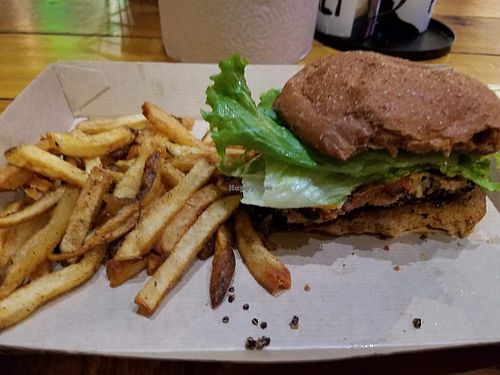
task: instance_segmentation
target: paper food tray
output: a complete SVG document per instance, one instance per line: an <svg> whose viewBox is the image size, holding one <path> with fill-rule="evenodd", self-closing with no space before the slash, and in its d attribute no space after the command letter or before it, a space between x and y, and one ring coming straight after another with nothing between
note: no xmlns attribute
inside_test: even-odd
<svg viewBox="0 0 500 375"><path fill-rule="evenodd" d="M292 277L292 289L276 297L270 296L255 282L238 257L234 282L236 300L232 303L225 302L216 310L210 309L208 289L211 261L197 261L176 287L164 300L151 319L137 314L134 297L146 280L144 273L115 289L110 288L103 268L85 285L44 306L26 320L0 333L0 346L4 349L34 349L106 355L178 359L247 361L284 361L317 360L476 344L500 341L500 253L498 231L500 216L492 202L488 201L488 214L466 240L437 235L424 240L415 235L393 240L381 240L366 236L335 239L300 233L274 235L273 241L279 244L278 256L289 267ZM150 101L179 116L199 116L210 75L218 71L216 65L95 62L66 62L52 65L25 89L0 118L0 152L23 142L35 142L41 134L49 130L66 130L81 116L111 116L138 113L144 100ZM298 70L299 66L249 66L248 81L254 95L273 87L279 87ZM247 336L271 336L271 345L263 351L246 351L243 346ZM299 329L291 330L288 324L294 315L300 316ZM250 322L253 318L269 323L265 331ZM413 318L422 318L421 329L413 328ZM226 325L220 321L226 314L230 320ZM244 303L251 305L248 311L241 309ZM303 290L307 283L311 291Z"/></svg>

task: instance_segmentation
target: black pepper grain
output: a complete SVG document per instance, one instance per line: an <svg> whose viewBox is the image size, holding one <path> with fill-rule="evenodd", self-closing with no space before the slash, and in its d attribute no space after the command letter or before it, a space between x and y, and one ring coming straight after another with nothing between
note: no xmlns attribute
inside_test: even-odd
<svg viewBox="0 0 500 375"><path fill-rule="evenodd" d="M257 318L253 318L252 320L252 324L256 326L258 325L258 319Z"/></svg>
<svg viewBox="0 0 500 375"><path fill-rule="evenodd" d="M249 308L249 304L246 303L242 306L243 310L248 310Z"/></svg>
<svg viewBox="0 0 500 375"><path fill-rule="evenodd" d="M267 327L267 322L263 321L262 323L261 321L260 328L262 329L266 329Z"/></svg>
<svg viewBox="0 0 500 375"><path fill-rule="evenodd" d="M305 284L304 287L304 291L309 292L311 289L309 284Z"/></svg>
<svg viewBox="0 0 500 375"><path fill-rule="evenodd" d="M232 286L228 289L230 293L233 293L235 290L236 289Z"/></svg>
<svg viewBox="0 0 500 375"><path fill-rule="evenodd" d="M294 315L292 319L289 324L290 328L293 329L298 329L299 325L299 317L295 315Z"/></svg>
<svg viewBox="0 0 500 375"><path fill-rule="evenodd" d="M390 249L388 245L384 245L383 248L385 251L389 251Z"/></svg>
<svg viewBox="0 0 500 375"><path fill-rule="evenodd" d="M235 295L231 294L228 296L228 302L231 303L235 300Z"/></svg>
<svg viewBox="0 0 500 375"><path fill-rule="evenodd" d="M229 317L228 316L224 316L222 319L223 324L224 323L228 323L229 321Z"/></svg>
<svg viewBox="0 0 500 375"><path fill-rule="evenodd" d="M419 329L421 328L422 322L421 318L416 318L414 319L413 319L412 323L414 327L414 328Z"/></svg>
<svg viewBox="0 0 500 375"><path fill-rule="evenodd" d="M251 350L255 349L257 343L253 337L248 337L245 343L245 347L247 350Z"/></svg>

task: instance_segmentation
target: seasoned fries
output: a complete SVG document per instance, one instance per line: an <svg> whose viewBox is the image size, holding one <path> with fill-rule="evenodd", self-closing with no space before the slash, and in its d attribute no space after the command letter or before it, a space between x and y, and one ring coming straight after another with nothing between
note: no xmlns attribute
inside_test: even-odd
<svg viewBox="0 0 500 375"><path fill-rule="evenodd" d="M82 122L78 124L76 128L81 131L88 134L95 134L104 132L112 130L117 128L126 127L131 129L140 130L144 129L147 125L147 122L145 118L142 114L137 114L133 115L125 116L115 118L103 119L90 119Z"/></svg>
<svg viewBox="0 0 500 375"><path fill-rule="evenodd" d="M0 228L10 227L21 223L29 220L39 215L53 207L65 193L66 189L61 187L49 193L48 193L42 198L31 205L24 208L16 212L6 216L0 218Z"/></svg>
<svg viewBox="0 0 500 375"><path fill-rule="evenodd" d="M199 216L209 205L222 196L224 192L213 185L208 185L193 194L178 213L172 220L162 234L155 248L161 253L166 255L170 254L177 243Z"/></svg>
<svg viewBox="0 0 500 375"><path fill-rule="evenodd" d="M18 167L25 168L52 179L60 179L72 185L83 187L88 176L84 171L52 154L37 147L37 146L25 144L5 151L5 158L12 164Z"/></svg>
<svg viewBox="0 0 500 375"><path fill-rule="evenodd" d="M47 138L52 149L56 150L62 154L77 157L81 157L90 158L102 156L108 154L129 144L134 140L134 134L129 129L121 127L105 132L92 135L69 133L57 133L53 132L47 134Z"/></svg>
<svg viewBox="0 0 500 375"><path fill-rule="evenodd" d="M13 263L8 269L4 280L0 288L0 298L3 298L19 286L28 275L35 270L37 266L45 260L61 240L64 233L74 206L78 197L79 189L70 188L67 189L55 208L48 224L31 238L16 252L13 258Z"/></svg>
<svg viewBox="0 0 500 375"><path fill-rule="evenodd" d="M82 284L93 275L98 268L100 264L105 251L105 247L99 247L86 255L80 262L43 276L33 281L17 290L13 293L0 301L0 330L14 324L28 316L44 303Z"/></svg>
<svg viewBox="0 0 500 375"><path fill-rule="evenodd" d="M154 209L148 212L139 222L137 226L132 232L128 234L125 240L115 256L116 260L121 261L135 259L140 257L149 251L160 235L162 230L170 220L195 191L206 183L216 168L204 161L200 161L184 179L174 188L161 197L156 203Z"/></svg>
<svg viewBox="0 0 500 375"><path fill-rule="evenodd" d="M194 146L200 149L204 149L206 145L194 137L190 131L188 130L174 117L165 112L153 104L146 102L142 107L144 116L150 121L154 129L161 133L166 135L171 141L181 145Z"/></svg>
<svg viewBox="0 0 500 375"><path fill-rule="evenodd" d="M233 277L235 269L235 258L233 248L232 229L227 222L217 229L215 240L215 252L212 264L212 269L210 285L210 297L212 309L219 306L222 302L227 292Z"/></svg>
<svg viewBox="0 0 500 375"><path fill-rule="evenodd" d="M92 232L88 236L83 244L73 252L69 252L57 254L52 253L47 256L52 260L57 261L70 259L84 254L97 246L111 242L121 237L135 227L139 219L140 213L140 205L138 201L134 203L123 207L114 216Z"/></svg>
<svg viewBox="0 0 500 375"><path fill-rule="evenodd" d="M95 219L103 201L103 197L109 190L112 183L112 177L100 168L96 167L91 172L84 187L81 191L70 219L65 233L59 247L62 254L75 252L81 246Z"/></svg>
<svg viewBox="0 0 500 375"><path fill-rule="evenodd" d="M16 190L24 185L30 181L34 175L34 173L27 169L17 167L13 165L7 165L0 168L0 191Z"/></svg>
<svg viewBox="0 0 500 375"><path fill-rule="evenodd" d="M121 262L113 260L109 260L106 264L106 270L109 281L109 285L113 288L118 286L137 275L139 273L146 267L147 263L147 258L142 259L126 261Z"/></svg>
<svg viewBox="0 0 500 375"><path fill-rule="evenodd" d="M146 284L136 297L135 301L146 314L152 314L156 309L164 294L173 288L195 258L197 253L208 239L223 222L226 221L237 208L241 199L239 195L231 195L220 199L216 201L203 212L198 219L185 234L179 242L173 251Z"/></svg>
<svg viewBox="0 0 500 375"><path fill-rule="evenodd" d="M6 266L17 251L32 237L40 230L47 225L50 218L50 211L48 211L28 221L10 228L1 229L2 235L2 241L0 249L0 269Z"/></svg>
<svg viewBox="0 0 500 375"><path fill-rule="evenodd" d="M291 288L291 278L290 273L286 266L276 257L265 248L259 236L254 230L247 212L243 210L239 210L236 215L235 224L235 230L238 250L246 266L257 282L271 294L275 294L282 290Z"/></svg>
<svg viewBox="0 0 500 375"><path fill-rule="evenodd" d="M154 312L163 297L178 281L197 257L204 260L214 255L209 290L212 308L218 306L224 299L235 272L232 218L240 203L241 196L230 192L228 185L239 182L215 172L218 156L211 142L198 141L190 132L195 119L177 118L146 102L142 114L106 119L89 119L77 125L76 129L65 133L49 132L35 145L23 144L5 151L5 157L9 164L0 168L0 191L15 191L22 196L0 209L0 330L14 324L30 315L42 304L75 288L92 277L101 263L105 265L109 285L114 288L126 282L146 268L149 279L134 300L140 311L150 314ZM236 237L243 259L256 279L272 293L290 286L288 269L264 248L243 212L236 219ZM240 155L244 152L242 148L232 147L227 152ZM242 235L237 231L242 229L247 232Z"/></svg>

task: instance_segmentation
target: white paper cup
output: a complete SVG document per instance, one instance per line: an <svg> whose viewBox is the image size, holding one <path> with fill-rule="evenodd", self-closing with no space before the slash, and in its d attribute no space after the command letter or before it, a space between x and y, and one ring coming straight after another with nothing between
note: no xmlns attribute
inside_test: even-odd
<svg viewBox="0 0 500 375"><path fill-rule="evenodd" d="M253 63L295 63L307 55L312 45L319 0L159 0L162 35L166 51L170 57L185 62L216 62L236 52L249 59Z"/></svg>

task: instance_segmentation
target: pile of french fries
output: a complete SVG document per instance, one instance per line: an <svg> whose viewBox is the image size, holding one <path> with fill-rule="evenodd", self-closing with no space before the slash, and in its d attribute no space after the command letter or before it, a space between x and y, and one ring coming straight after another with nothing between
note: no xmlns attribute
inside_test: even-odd
<svg viewBox="0 0 500 375"><path fill-rule="evenodd" d="M196 258L205 259L213 255L211 280L209 290L212 307L218 306L224 299L233 278L235 267L234 245L238 250L242 259L255 279L269 292L274 294L291 286L290 274L285 265L266 249L240 202L240 196L230 184L234 182L219 174L216 168L218 156L209 136L199 141L190 132L195 121L185 118L179 119L146 102L142 114L109 119L90 119L78 124L75 129L65 133L50 132L44 135L36 145L23 144L4 152L8 164L0 169L0 191L18 191L17 198L0 210L0 329L10 326L32 314L39 306L85 283L104 263L111 288L117 287L145 269L150 277L134 299L140 313L152 315L163 298L176 284ZM235 146L227 152L241 156L242 150Z"/></svg>

